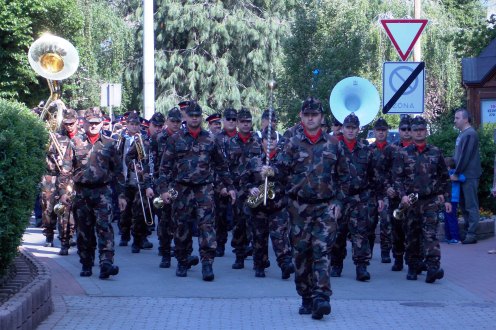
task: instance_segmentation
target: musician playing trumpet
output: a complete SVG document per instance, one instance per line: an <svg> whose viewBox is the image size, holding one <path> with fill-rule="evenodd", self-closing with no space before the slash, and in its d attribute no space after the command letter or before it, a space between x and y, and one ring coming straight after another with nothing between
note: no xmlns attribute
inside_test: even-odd
<svg viewBox="0 0 496 330"><path fill-rule="evenodd" d="M424 254L427 267L426 283L431 283L444 277L444 271L440 266L441 253L439 241L437 237L438 219L438 213L443 205L447 213L451 211L449 182L449 177L443 156L439 148L426 143L427 131L427 123L423 117L414 117L411 124L413 143L403 149L394 159L392 169L392 177L394 188L401 197L401 202L407 209L406 220L406 261L408 265L407 280L416 280L417 276ZM418 201L412 204L408 195L412 193L418 194Z"/></svg>
<svg viewBox="0 0 496 330"><path fill-rule="evenodd" d="M253 257L255 273L255 277L265 277L265 266L268 262L268 242L269 234L272 241L272 245L277 259L277 263L282 272L282 279L288 279L295 269L292 259L291 249L289 241L289 214L287 210L287 198L284 191L284 181L269 182L268 194L271 193L273 198L267 198L267 202L264 206L265 179L264 181L260 174L260 170L263 165L267 164L266 160L269 143L269 133L267 128L261 131L263 152L260 156L253 157L249 162L246 169L247 174L246 179L246 184L241 184L249 189L250 197L257 201L258 205L253 208L251 217L253 234ZM281 146L277 144L277 131L271 130L270 140L269 165L273 165L275 161L278 151Z"/></svg>

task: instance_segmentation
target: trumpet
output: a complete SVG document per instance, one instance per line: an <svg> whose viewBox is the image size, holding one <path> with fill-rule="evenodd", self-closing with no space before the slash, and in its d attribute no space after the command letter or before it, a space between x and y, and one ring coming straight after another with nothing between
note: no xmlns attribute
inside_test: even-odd
<svg viewBox="0 0 496 330"><path fill-rule="evenodd" d="M66 210L66 205L62 203L59 201L54 207L53 209L54 213L58 216L63 216ZM68 186L67 189L67 191L70 197L72 197L72 190L73 192L72 186ZM70 202L70 198L68 202Z"/></svg>
<svg viewBox="0 0 496 330"><path fill-rule="evenodd" d="M265 193L266 184L262 184L258 187L259 191L259 194L255 195L249 195L246 202L249 207L251 208L255 208L259 206L259 205L263 203L265 198L272 199L276 198L275 197L274 182L268 182L267 187L267 193Z"/></svg>
<svg viewBox="0 0 496 330"><path fill-rule="evenodd" d="M393 217L398 220L403 220L405 217L405 213L408 208L408 206L407 206L402 203L400 203L398 207L398 208L393 211ZM416 193L412 193L408 195L408 197L410 204L411 205L417 202L418 200L418 194Z"/></svg>
<svg viewBox="0 0 496 330"><path fill-rule="evenodd" d="M160 196L153 199L153 204L155 208L160 209L164 207L165 203L163 199ZM175 200L177 198L178 194L178 193L174 188L170 188L168 191L168 192L170 195L171 200Z"/></svg>

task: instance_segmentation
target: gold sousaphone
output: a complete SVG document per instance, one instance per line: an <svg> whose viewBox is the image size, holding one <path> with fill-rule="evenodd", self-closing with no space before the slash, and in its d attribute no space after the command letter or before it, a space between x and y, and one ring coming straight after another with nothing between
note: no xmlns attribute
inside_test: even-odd
<svg viewBox="0 0 496 330"><path fill-rule="evenodd" d="M353 113L359 118L361 127L369 123L374 119L378 112L380 107L380 99L378 91L372 83L366 79L360 77L353 76L344 79L337 83L330 94L330 106L333 116L342 123L349 114Z"/></svg>

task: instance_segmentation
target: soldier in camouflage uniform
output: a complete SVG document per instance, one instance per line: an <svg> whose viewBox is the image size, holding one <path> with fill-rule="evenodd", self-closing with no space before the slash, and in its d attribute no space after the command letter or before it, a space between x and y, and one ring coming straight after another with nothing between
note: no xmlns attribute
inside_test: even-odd
<svg viewBox="0 0 496 330"><path fill-rule="evenodd" d="M72 204L77 230L77 241L78 253L82 267L80 275L84 277L91 276L95 253L95 247L98 246L100 265L100 279L105 279L118 274L119 268L113 264L114 252L114 235L111 223L112 219L112 191L110 187L111 180L118 180L116 187L121 192L124 181L121 170L121 164L115 146L115 140L100 134L102 123L102 115L98 107L86 110L84 127L85 133L77 136L72 139L65 153L59 187L62 191L61 202L67 204L69 196L67 188L71 178L74 183L75 196ZM119 202L125 206L126 201L121 198Z"/></svg>
<svg viewBox="0 0 496 330"><path fill-rule="evenodd" d="M233 202L237 201L236 196L224 156L213 135L201 127L202 117L201 119L202 109L195 101L190 101L186 109L187 119L187 126L179 131L167 140L166 149L161 160L160 175L158 186L163 200L167 203L171 201L170 189L174 189L178 195L172 206L172 217L175 223L174 240L175 244L175 254L178 264L176 271L176 276L183 277L187 276L188 262L188 253L187 249L192 237L190 222L197 221L199 230L199 242L203 280L211 282L214 278L212 266L215 255L216 243L213 192L214 170L228 190Z"/></svg>
<svg viewBox="0 0 496 330"><path fill-rule="evenodd" d="M265 277L265 266L268 262L268 242L269 234L272 241L272 245L277 258L277 262L282 272L282 278L287 279L295 272L295 268L292 262L292 253L289 241L289 214L287 210L287 197L284 190L286 182L281 182L275 181L273 189L275 196L272 200L267 198L267 205L262 204L252 209L251 226L253 233L253 255L255 274L256 277ZM266 164L268 144L268 129L266 128L262 133L262 140L263 152L260 156L251 158L247 166L246 175L242 178L245 183L241 185L247 187L251 196L262 196L265 192L258 190L265 182L260 175L261 167ZM269 165L273 165L279 148L277 144L278 135L276 131L271 131L271 144L269 156Z"/></svg>
<svg viewBox="0 0 496 330"><path fill-rule="evenodd" d="M407 235L406 260L408 267L407 280L416 280L419 266L423 259L424 254L427 267L426 283L431 283L444 277L444 272L440 265L441 255L439 241L437 237L439 207L444 204L447 212L451 211L449 182L449 175L441 151L436 147L426 143L427 129L427 122L421 117L415 117L412 121L411 126L414 143L403 149L394 160L392 171L392 177L395 190L401 198L402 206L406 208L406 231ZM411 204L408 195L414 193L418 194L418 202Z"/></svg>
<svg viewBox="0 0 496 330"><path fill-rule="evenodd" d="M148 234L147 225L154 224L154 219L152 207L152 202L154 195L154 184L155 178L158 178L158 173L159 165L157 160L158 154L158 146L156 142L157 134L160 133L165 122L165 117L160 113L155 113L150 119L148 132L141 138L144 155L139 155L138 148L139 139L135 139L134 143L130 147L126 155L126 164L129 170L128 173L132 176L137 176L137 184L136 188L142 190L136 192L131 200L127 200L127 204L131 206L132 218L132 227L131 231L133 236L132 253L139 253ZM134 172L135 166L138 172ZM129 121L133 120L130 115Z"/></svg>
<svg viewBox="0 0 496 330"><path fill-rule="evenodd" d="M245 207L245 203L248 193L246 189L243 185L242 178L245 173L249 160L262 154L262 149L255 136L251 134L252 124L252 115L248 109L243 108L237 113L238 134L230 139L226 151L230 173L232 174L234 185L237 191L237 202L234 208L234 225L231 242L236 258L232 266L233 269L240 269L244 268L244 260L247 254L247 249L252 240L251 219L251 210Z"/></svg>
<svg viewBox="0 0 496 330"><path fill-rule="evenodd" d="M360 123L358 117L352 113L345 118L343 125L343 141L339 141L342 147L338 169L340 187L346 196L343 205L343 215L338 221L338 231L335 243L331 251L331 261L332 267L331 276L340 278L343 266L343 261L346 256L346 243L349 232L352 243L352 255L356 268L356 280L361 281L369 281L370 277L367 267L371 258L371 250L368 237L371 225L368 209L368 204L370 197L370 189L376 186L376 182L381 178L376 178L372 165L372 154L368 146L357 140ZM383 205L382 196L378 196L378 207L381 212Z"/></svg>
<svg viewBox="0 0 496 330"><path fill-rule="evenodd" d="M380 236L381 258L381 263L391 263L390 253L392 246L392 235L391 222L388 210L389 206L389 202L384 195L386 188L391 186L391 181L390 174L395 148L387 142L388 131L389 127L387 123L383 118L379 118L374 124L374 135L376 139L374 143L370 144L369 148L372 153L372 167L375 172L375 176L383 178L376 187L371 188L371 196L369 206L369 212L372 223L369 236L369 241L371 248L371 252L373 251L375 239L375 229L380 222ZM377 200L379 199L378 190L384 200L384 207L380 213L377 209L378 205Z"/></svg>
<svg viewBox="0 0 496 330"><path fill-rule="evenodd" d="M216 220L215 224L216 228L217 242L216 257L220 257L224 256L225 250L225 245L227 242L228 236L228 232L232 226L232 218L233 210L232 205L227 194L227 190L223 189L222 183L216 178L214 198L215 202L216 210L215 216ZM233 108L227 108L224 110L223 127L221 132L216 135L216 141L221 147L222 152L226 157L226 152L231 138L237 135L237 129L236 125L237 121L237 110Z"/></svg>
<svg viewBox="0 0 496 330"><path fill-rule="evenodd" d="M394 263L391 269L393 271L403 271L405 248L405 241L406 237L404 227L404 222L393 217L393 211L397 208L400 203L400 199L391 184L390 184L387 189L387 194L390 207L388 209L388 215L391 220L392 238L392 252L394 259ZM412 143L411 130L411 116L406 115L401 118L399 125L399 130L400 140L393 143L392 146L394 148L393 153L393 163L395 157L397 157L402 149L408 146ZM389 175L391 178L391 171Z"/></svg>
<svg viewBox="0 0 496 330"><path fill-rule="evenodd" d="M62 101L59 100L53 103L58 108L63 108L63 126L60 132L54 135L58 143L59 151L52 140L46 158L47 172L42 178L41 192L42 218L43 233L46 237L45 247L53 247L54 231L57 225L61 244L61 248L58 255L68 255L68 252L74 232L74 221L70 207L65 208L64 214L59 217L59 221L57 223L57 216L53 209L59 196L58 191L58 178L62 164L62 159L70 141L77 134L77 114L75 110L71 109L66 109Z"/></svg>
<svg viewBox="0 0 496 330"><path fill-rule="evenodd" d="M172 213L171 204L164 204L159 219L157 233L159 241L159 251L162 257L159 267L162 268L169 268L171 265L171 257L172 255L171 246L174 230L172 218ZM157 158L156 169L160 170L160 163L166 146L167 140L179 130L182 122L182 116L179 108L175 107L170 109L167 116L167 128L158 134L157 139ZM157 185L155 185L156 192L159 193Z"/></svg>
<svg viewBox="0 0 496 330"><path fill-rule="evenodd" d="M331 291L329 271L329 254L336 237L337 227L336 218L340 216L341 204L343 196L338 184L337 166L341 152L338 142L335 138L327 134L323 134L320 126L323 113L322 105L320 101L314 98L308 98L303 104L301 110L301 134L295 134L287 140L282 151L277 155L275 167L262 166L262 177L270 175L273 170L276 181L288 180L287 191L289 199L288 204L291 226L291 240L294 252L296 270L295 277L296 290L302 298L302 304L299 310L299 314L312 314L313 319L320 319L331 312L330 301Z"/></svg>

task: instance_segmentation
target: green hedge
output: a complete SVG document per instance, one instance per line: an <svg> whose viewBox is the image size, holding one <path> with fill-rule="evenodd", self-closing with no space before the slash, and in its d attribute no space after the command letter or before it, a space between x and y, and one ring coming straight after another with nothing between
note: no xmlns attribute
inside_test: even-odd
<svg viewBox="0 0 496 330"><path fill-rule="evenodd" d="M43 123L22 104L15 102L0 99L0 276L5 273L9 265L16 255L18 247L21 243L22 236L29 222L29 218L33 209L37 187L45 168L44 158L48 136Z"/></svg>
<svg viewBox="0 0 496 330"><path fill-rule="evenodd" d="M480 206L482 209L490 211L494 214L496 214L496 203L494 203L494 198L490 196L490 190L492 186L493 175L494 159L496 148L494 141L494 131L496 128L496 124L487 124L478 129L480 145L481 163L483 172L479 184L479 192L478 194ZM437 146L442 149L445 156L453 156L454 154L455 142L459 132L454 126L453 121L453 115L442 119L435 127L436 132L429 136L429 142Z"/></svg>

